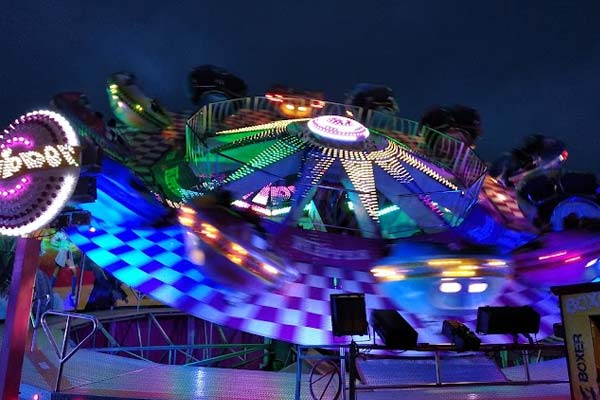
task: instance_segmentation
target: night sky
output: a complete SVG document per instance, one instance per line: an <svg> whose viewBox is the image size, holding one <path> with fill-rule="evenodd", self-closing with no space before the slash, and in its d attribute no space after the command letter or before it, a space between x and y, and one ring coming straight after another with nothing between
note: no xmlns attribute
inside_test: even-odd
<svg viewBox="0 0 600 400"><path fill-rule="evenodd" d="M257 1L240 0L218 1L22 1L4 0L0 17L1 91L0 123L4 126L21 114L46 105L53 94L63 91L81 91L87 94L95 108L108 112L104 83L109 73L124 70L135 73L145 91L171 110L194 110L187 96L186 75L195 66L208 63L223 66L245 79L252 94L262 94L274 82L306 89L323 90L330 101L343 101L344 93L358 82L384 83L394 90L403 118L417 119L431 104L466 104L481 111L485 131L477 151L488 162L520 143L528 134L539 133L565 140L571 156L567 165L570 169L600 171L600 98L600 1L528 1L524 0L454 1L349 0L339 1Z"/></svg>

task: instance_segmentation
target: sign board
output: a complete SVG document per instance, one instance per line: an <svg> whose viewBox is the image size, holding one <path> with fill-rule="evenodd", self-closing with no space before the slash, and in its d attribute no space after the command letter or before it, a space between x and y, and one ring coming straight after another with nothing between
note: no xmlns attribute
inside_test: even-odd
<svg viewBox="0 0 600 400"><path fill-rule="evenodd" d="M576 285L553 287L551 291L560 296L561 313L565 331L565 341L567 352L568 367L572 399L581 400L594 400L600 398L599 380L600 375L600 283L588 283Z"/></svg>
<svg viewBox="0 0 600 400"><path fill-rule="evenodd" d="M61 115L53 111L38 110L19 117L0 134L0 234L10 236L25 236L44 227L58 215L73 194L79 177L81 161L81 152L78 136L69 122Z"/></svg>

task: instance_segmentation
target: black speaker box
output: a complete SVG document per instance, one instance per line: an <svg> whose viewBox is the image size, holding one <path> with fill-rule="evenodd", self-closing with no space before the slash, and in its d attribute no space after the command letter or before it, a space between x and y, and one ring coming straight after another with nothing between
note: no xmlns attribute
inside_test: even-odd
<svg viewBox="0 0 600 400"><path fill-rule="evenodd" d="M459 321L455 320L444 320L442 329L442 333L453 342L457 351L467 351L471 350L476 351L480 348L481 341L469 328Z"/></svg>
<svg viewBox="0 0 600 400"><path fill-rule="evenodd" d="M540 315L530 306L508 307L496 307L487 306L478 308L477 319L477 332L488 334L517 334L536 333L539 331L540 319Z"/></svg>
<svg viewBox="0 0 600 400"><path fill-rule="evenodd" d="M553 326L553 332L554 336L565 339L565 328L563 324L561 323L554 323Z"/></svg>
<svg viewBox="0 0 600 400"><path fill-rule="evenodd" d="M364 294L358 293L346 293L342 294L334 294L330 295L331 313L333 336L357 335L364 335L368 334L368 325L366 317L366 310Z"/></svg>
<svg viewBox="0 0 600 400"><path fill-rule="evenodd" d="M418 334L406 320L395 310L372 310L370 317L370 321L373 328L383 341L386 347L398 349L412 349L416 348Z"/></svg>

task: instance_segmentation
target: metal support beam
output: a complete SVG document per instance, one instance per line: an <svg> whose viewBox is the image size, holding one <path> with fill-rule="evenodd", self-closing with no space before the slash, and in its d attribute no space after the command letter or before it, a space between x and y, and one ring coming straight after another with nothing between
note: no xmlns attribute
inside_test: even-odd
<svg viewBox="0 0 600 400"><path fill-rule="evenodd" d="M0 356L0 391L3 400L18 400L24 354L26 345L30 311L32 302L36 269L39 259L40 241L33 238L18 238L9 293L9 298L3 338Z"/></svg>

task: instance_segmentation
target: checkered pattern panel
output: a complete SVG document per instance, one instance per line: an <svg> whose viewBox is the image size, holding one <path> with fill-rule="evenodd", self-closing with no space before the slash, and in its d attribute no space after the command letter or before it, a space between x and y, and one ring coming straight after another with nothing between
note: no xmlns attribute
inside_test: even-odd
<svg viewBox="0 0 600 400"><path fill-rule="evenodd" d="M234 292L207 278L198 266L185 259L182 230L176 227L162 230L141 229L113 228L99 229L94 232L82 229L70 231L70 238L97 264L125 283L163 303L206 320L240 330L281 340L308 345L344 343L350 341L349 337L333 337L331 333L330 295L335 293L354 292L366 294L367 316L372 309L399 309L392 300L382 295L368 270L321 266L306 264L295 264L299 274L298 280L269 289L259 290L248 288L253 294ZM515 282L508 282L506 290L496 301L496 305L533 305L543 316L540 337L552 335L552 324L560 320L557 301L548 290L528 288ZM416 315L400 308L400 313L419 333L419 341L434 343L448 342L440 334L443 317L439 316ZM465 314L461 317L471 328L475 330L476 310ZM493 336L487 341L498 342L498 336ZM414 301L429 301L425 298Z"/></svg>
<svg viewBox="0 0 600 400"><path fill-rule="evenodd" d="M504 187L492 178L490 176L486 176L479 198L480 202L498 219L506 224L510 228L531 232L535 232L536 230L526 217L522 213L515 197L514 190Z"/></svg>
<svg viewBox="0 0 600 400"><path fill-rule="evenodd" d="M153 184L155 180L152 168L166 153L177 146L185 146L185 127L187 120L187 116L182 114L171 114L172 126L160 132L151 133L134 130L129 130L122 132L121 136L133 153L127 162L127 166L133 170L135 174L148 184Z"/></svg>

